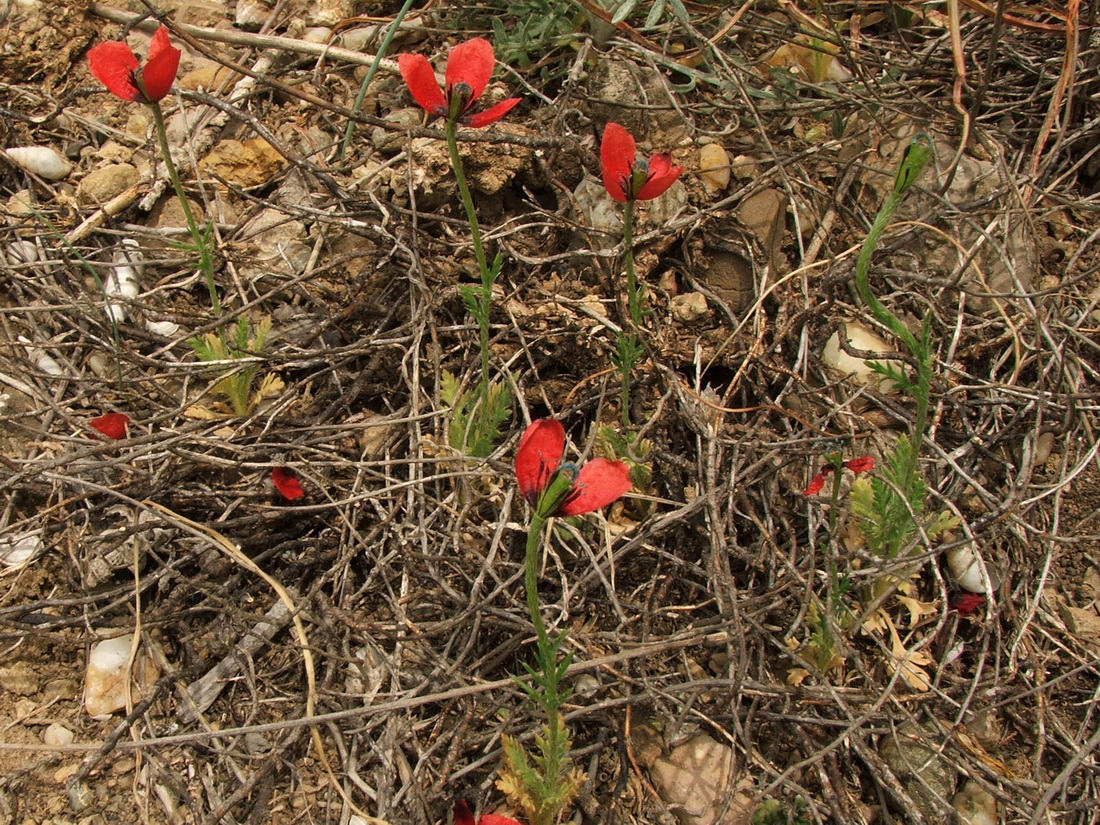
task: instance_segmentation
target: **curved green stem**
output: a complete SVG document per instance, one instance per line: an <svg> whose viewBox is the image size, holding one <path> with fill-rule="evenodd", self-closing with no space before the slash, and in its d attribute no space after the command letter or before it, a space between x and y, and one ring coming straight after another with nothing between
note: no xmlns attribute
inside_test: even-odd
<svg viewBox="0 0 1100 825"><path fill-rule="evenodd" d="M480 394L482 406L488 404L490 355L489 348L489 321L494 275L488 264L473 199L464 171L457 140L457 124L453 119L449 119L446 125L446 135L451 163L459 190L461 200L466 212L481 282L481 290L478 315L481 351L481 367Z"/></svg>
<svg viewBox="0 0 1100 825"><path fill-rule="evenodd" d="M855 286L860 298L867 306L875 318L903 342L917 363L917 371L914 396L916 404L912 443L913 462L919 454L926 426L930 395L932 367L931 349L925 331L919 339L872 293L869 284L869 270L875 248L897 209L930 158L932 153L930 141L921 134L908 147L899 167L891 193L879 211L860 250L855 269Z"/></svg>
<svg viewBox="0 0 1100 825"><path fill-rule="evenodd" d="M379 67L382 60L387 53L390 45L404 18L416 0L406 0L388 28L385 35L362 83L358 92L352 108L353 114L358 115L362 108L369 87ZM339 159L343 161L356 130L356 120L349 119L339 151Z"/></svg>
<svg viewBox="0 0 1100 825"><path fill-rule="evenodd" d="M158 101L148 104L153 114L160 151L176 194L184 213L193 242L200 257L201 267L215 315L221 316L222 308L215 284L212 264L207 247L207 240L199 227L184 190L180 176L172 158L168 141L166 124Z"/></svg>

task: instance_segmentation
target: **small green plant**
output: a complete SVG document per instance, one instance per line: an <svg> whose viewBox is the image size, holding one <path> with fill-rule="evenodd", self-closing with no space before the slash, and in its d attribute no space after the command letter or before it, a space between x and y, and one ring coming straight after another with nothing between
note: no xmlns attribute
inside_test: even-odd
<svg viewBox="0 0 1100 825"><path fill-rule="evenodd" d="M238 319L232 340L219 333L208 333L188 339L188 343L202 362L220 362L254 358L262 354L272 326L271 319L265 315L254 328L246 317ZM254 393L253 386L261 367L254 362L237 368L232 368L221 377L213 387L212 392L225 397L229 402L234 413L239 416L247 416L253 411L260 401L275 389L273 384L279 380L273 373L266 376L258 389Z"/></svg>
<svg viewBox="0 0 1100 825"><path fill-rule="evenodd" d="M761 802L752 815L751 825L810 825L811 820L808 815L808 806L803 798L797 798L790 807L775 798L766 798Z"/></svg>
<svg viewBox="0 0 1100 825"><path fill-rule="evenodd" d="M627 464L598 457L586 463L578 473L572 465L562 463L566 436L562 424L553 419L538 419L527 428L516 451L515 470L519 489L532 508L524 561L524 577L527 607L535 633L535 666L524 663L528 678L516 680L531 700L544 713L545 723L535 738L536 752L527 751L516 739L504 737L504 762L497 785L524 813L528 825L556 825L583 784L584 774L572 766L569 758L570 736L559 709L568 697L568 690L563 684L572 656L563 650L566 633L550 634L542 617L538 583L543 538L553 518L576 516L606 507L632 488Z"/></svg>
<svg viewBox="0 0 1100 825"><path fill-rule="evenodd" d="M526 69L540 62L557 47L579 38L583 18L575 4L567 0L520 0L514 3L503 0L491 0L491 2L480 4L476 13L482 20L477 23L479 27L484 23L492 27L494 42L502 61Z"/></svg>
<svg viewBox="0 0 1100 825"><path fill-rule="evenodd" d="M476 38L453 48L448 56L446 91L440 88L430 63L424 55L402 54L398 57L399 69L414 99L431 115L445 118L445 133L451 164L470 229L472 243L481 283L477 286L463 285L461 293L468 309L478 323L481 364L479 381L473 396L458 395L453 377L444 391L455 405L449 435L451 446L467 455L478 457L488 456L499 433L499 427L510 411L510 392L506 385L490 381L490 317L493 287L504 265L501 253L489 264L471 191L466 178L458 145L457 132L459 124L480 129L496 122L521 101L519 97L507 99L483 111L474 112L473 108L488 84L495 65L495 53L492 45L484 39Z"/></svg>
<svg viewBox="0 0 1100 825"><path fill-rule="evenodd" d="M448 429L448 441L451 446L469 456L484 457L489 455L495 442L500 438L502 424L511 416L511 396L506 387L496 382L491 382L487 393L483 397L481 386L463 392L457 377L448 371L442 371L440 399L451 408L451 418Z"/></svg>
<svg viewBox="0 0 1100 825"><path fill-rule="evenodd" d="M919 458L927 428L933 369L930 312L924 316L919 333L914 334L872 294L869 284L869 271L874 249L896 210L931 157L931 140L923 134L914 138L901 161L891 193L879 211L865 240L856 263L855 286L859 297L874 317L900 340L908 353L902 359L913 372L887 361L868 362L871 368L909 394L915 402L914 420L910 434L899 436L892 452L886 456L882 473L870 480L861 480L854 485L851 496L852 510L869 549L885 559L896 559L923 537L932 540L958 523L950 513L941 513L930 521L924 515L927 491Z"/></svg>
<svg viewBox="0 0 1100 825"><path fill-rule="evenodd" d="M611 122L606 125L601 143L601 167L606 190L613 199L624 204L623 239L623 262L627 277L627 316L617 338L613 362L621 377L620 412L624 430L629 430L631 423L630 399L633 371L646 351L639 336L645 314L645 288L637 278L633 253L635 209L636 202L660 197L679 177L684 169L672 164L672 156L666 153L654 154L647 160L638 157L635 139L626 128L617 123Z"/></svg>

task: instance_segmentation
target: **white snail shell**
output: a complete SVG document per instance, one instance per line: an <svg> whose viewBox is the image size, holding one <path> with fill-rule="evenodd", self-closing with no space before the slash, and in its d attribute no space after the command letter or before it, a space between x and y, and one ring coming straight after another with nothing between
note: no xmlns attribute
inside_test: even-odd
<svg viewBox="0 0 1100 825"><path fill-rule="evenodd" d="M37 146L16 147L5 150L6 155L17 164L32 173L44 179L54 181L64 179L72 170L73 166L68 160L53 148Z"/></svg>

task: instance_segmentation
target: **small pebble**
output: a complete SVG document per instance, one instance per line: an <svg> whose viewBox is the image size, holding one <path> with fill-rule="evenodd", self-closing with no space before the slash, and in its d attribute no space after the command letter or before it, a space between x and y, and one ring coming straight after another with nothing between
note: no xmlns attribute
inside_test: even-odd
<svg viewBox="0 0 1100 825"><path fill-rule="evenodd" d="M74 740L75 736L73 732L61 724L55 723L51 723L46 729L43 735L43 740L45 744L52 746L65 746L71 744Z"/></svg>

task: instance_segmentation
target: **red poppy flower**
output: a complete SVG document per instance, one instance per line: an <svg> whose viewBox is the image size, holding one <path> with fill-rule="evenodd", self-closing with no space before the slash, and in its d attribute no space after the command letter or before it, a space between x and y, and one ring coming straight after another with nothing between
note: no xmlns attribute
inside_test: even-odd
<svg viewBox="0 0 1100 825"><path fill-rule="evenodd" d="M274 485L279 494L286 500L292 501L304 498L304 491L296 473L288 467L278 466L272 468L271 476Z"/></svg>
<svg viewBox="0 0 1100 825"><path fill-rule="evenodd" d="M521 98L509 98L481 112L467 115L488 84L495 64L494 50L490 42L482 38L475 38L454 47L449 53L446 70L446 91L440 88L431 65L423 55L403 53L398 56L399 69L416 102L433 116L452 117L470 127L481 128L498 120L520 102Z"/></svg>
<svg viewBox="0 0 1100 825"><path fill-rule="evenodd" d="M827 478L834 470L834 466L830 464L824 467L811 481L802 493L805 497L816 495L824 488ZM875 459L870 456L863 456L843 462L842 466L857 474L873 470L875 466Z"/></svg>
<svg viewBox="0 0 1100 825"><path fill-rule="evenodd" d="M120 413L108 413L89 421L90 426L108 438L119 440L127 437L130 419L127 415Z"/></svg>
<svg viewBox="0 0 1100 825"><path fill-rule="evenodd" d="M516 477L521 492L532 506L536 506L544 493L560 470L565 444L565 434L561 423L553 419L537 419L524 432L517 450L515 464ZM629 469L625 463L597 457L586 463L574 479L571 488L552 510L552 515L573 516L597 510L616 500L632 488Z"/></svg>
<svg viewBox="0 0 1100 825"><path fill-rule="evenodd" d="M672 165L672 155L665 153L652 155L648 162L638 159L635 140L628 130L617 123L609 122L604 131L601 146L601 163L605 187L612 198L620 202L653 199L665 192L679 177L683 171L682 167Z"/></svg>
<svg viewBox="0 0 1100 825"><path fill-rule="evenodd" d="M153 36L145 66L139 69L138 59L124 41L109 41L97 45L88 52L89 65L93 75L101 81L110 92L125 100L146 103L156 103L166 96L176 76L182 51L171 45L167 28L162 25Z"/></svg>
<svg viewBox="0 0 1100 825"><path fill-rule="evenodd" d="M475 825L475 820L468 804L465 800L459 800L455 803L454 810L454 825ZM501 815L493 814L485 814L477 820L476 825L521 825L517 821Z"/></svg>

